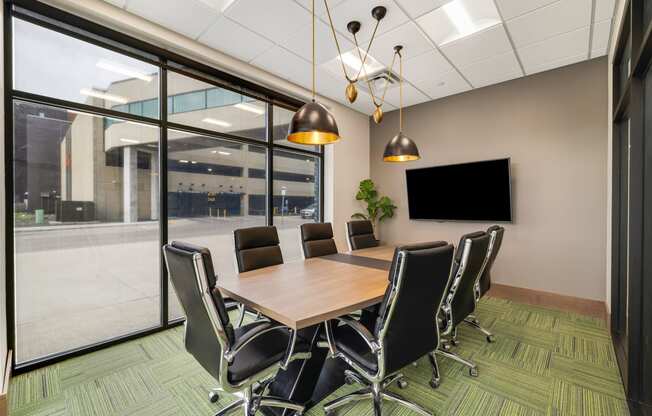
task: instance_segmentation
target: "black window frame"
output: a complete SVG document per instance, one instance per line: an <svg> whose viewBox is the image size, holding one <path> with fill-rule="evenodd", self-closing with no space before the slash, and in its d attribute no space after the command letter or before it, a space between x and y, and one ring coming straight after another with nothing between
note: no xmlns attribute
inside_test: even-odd
<svg viewBox="0 0 652 416"><path fill-rule="evenodd" d="M168 241L167 176L168 169L167 138L168 130L173 130L265 148L267 162L266 169L266 224L274 225L273 204L274 150L283 150L317 158L319 165L319 222L324 220L324 150L322 145L317 148L299 149L274 142L273 113L275 106L294 111L305 103L301 100L273 90L179 54L164 49L126 34L43 3L26 0L10 0L4 2L4 58L5 78L5 191L6 225L5 236L7 332L8 349L16 350L16 313L14 275L14 210L12 192L14 186L13 169L13 101L19 100L108 117L154 125L159 128L159 166L161 174L159 178L159 240L161 245ZM159 87L158 118L151 118L146 115L125 113L108 108L102 108L13 89L13 45L12 18L17 18L101 47L144 61L159 68ZM168 70L208 83L215 87L229 90L266 103L266 141L170 122L168 118L167 74ZM79 355L105 348L180 325L185 319L168 320L168 275L161 255L159 267L160 283L160 316L159 325L122 336L115 337L75 349L38 358L17 365L13 354L12 368L15 374L26 372Z"/></svg>

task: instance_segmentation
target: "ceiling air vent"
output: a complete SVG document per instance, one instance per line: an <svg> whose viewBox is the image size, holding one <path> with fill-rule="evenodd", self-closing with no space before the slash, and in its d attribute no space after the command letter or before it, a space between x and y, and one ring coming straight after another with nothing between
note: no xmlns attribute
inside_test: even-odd
<svg viewBox="0 0 652 416"><path fill-rule="evenodd" d="M399 78L398 74L385 68L382 71L371 74L369 74L368 79L372 86L375 96L381 96L384 90L387 83L390 83L387 87L388 90L399 86L400 76ZM361 76L360 82L358 84L359 88L369 93L367 78Z"/></svg>

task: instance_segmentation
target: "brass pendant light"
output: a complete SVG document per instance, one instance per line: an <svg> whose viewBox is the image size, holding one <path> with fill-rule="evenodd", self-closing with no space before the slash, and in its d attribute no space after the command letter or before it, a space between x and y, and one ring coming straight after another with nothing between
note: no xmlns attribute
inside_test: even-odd
<svg viewBox="0 0 652 416"><path fill-rule="evenodd" d="M402 114L403 108L403 75L402 56L401 51L403 47L400 45L394 46L395 54L399 56L399 64L400 78L399 82L400 94L399 121L399 133L387 143L383 157L384 162L401 162L412 161L420 159L420 155L416 143L406 136L403 132L403 118Z"/></svg>
<svg viewBox="0 0 652 416"><path fill-rule="evenodd" d="M312 0L312 101L304 105L295 113L290 122L287 140L294 143L309 145L323 145L335 143L340 140L338 127L334 116L322 104L315 102L316 94L315 43L315 0Z"/></svg>
<svg viewBox="0 0 652 416"><path fill-rule="evenodd" d="M385 17L387 10L384 6L377 6L373 8L371 13L376 22L373 32L366 51L364 57L361 55L359 45L356 36L361 27L361 23L357 21L352 21L347 24L347 29L353 36L356 48L361 61L361 65L356 76L352 79L348 74L344 62L342 59L342 53L332 19L327 0L324 0L324 2L327 13L332 34L335 42L343 72L348 84L345 91L345 95L348 101L352 104L357 98L358 94L356 85L364 68L367 58L381 20Z"/></svg>

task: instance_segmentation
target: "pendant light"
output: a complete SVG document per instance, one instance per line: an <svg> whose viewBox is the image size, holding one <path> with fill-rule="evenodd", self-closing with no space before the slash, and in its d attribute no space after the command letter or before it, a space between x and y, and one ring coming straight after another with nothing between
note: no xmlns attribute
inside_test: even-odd
<svg viewBox="0 0 652 416"><path fill-rule="evenodd" d="M415 142L403 134L403 117L402 113L403 109L403 73L402 56L401 51L403 47L400 44L394 47L395 52L399 57L400 78L399 82L400 96L399 119L399 133L387 143L383 157L384 162L401 162L412 161L420 159L419 152Z"/></svg>
<svg viewBox="0 0 652 416"><path fill-rule="evenodd" d="M315 0L312 0L312 101L304 105L295 113L290 122L287 140L294 143L309 145L323 145L335 143L340 140L338 128L335 118L328 110L325 106L315 101L316 93L315 44Z"/></svg>
<svg viewBox="0 0 652 416"><path fill-rule="evenodd" d="M354 78L349 77L344 62L336 31L332 19L328 4L328 0L324 0L330 27L336 46L343 73L348 83L345 92L345 96L350 103L354 103L358 95L356 84L359 80L374 40L381 20L385 17L387 10L385 6L377 6L372 9L371 14L376 21L374 29L366 51L363 57L360 51L357 35L361 27L361 23L357 21L352 21L347 24L347 31L352 34L357 52L360 59L360 67L357 74Z"/></svg>

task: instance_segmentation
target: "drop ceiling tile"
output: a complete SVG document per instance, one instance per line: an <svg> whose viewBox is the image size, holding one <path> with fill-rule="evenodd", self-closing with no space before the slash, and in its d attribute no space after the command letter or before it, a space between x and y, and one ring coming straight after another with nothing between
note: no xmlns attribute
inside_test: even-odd
<svg viewBox="0 0 652 416"><path fill-rule="evenodd" d="M432 45L413 22L408 22L392 30L377 37L373 42L370 54L379 61L387 66L390 66L394 53L394 46L399 45L403 46L402 54L404 59L415 57L429 51L434 50ZM395 65L396 72L398 70L398 60Z"/></svg>
<svg viewBox="0 0 652 416"><path fill-rule="evenodd" d="M468 91L472 88L457 71L452 71L447 73L439 75L429 80L416 83L419 89L423 91L433 100Z"/></svg>
<svg viewBox="0 0 652 416"><path fill-rule="evenodd" d="M293 31L290 35L282 39L278 40L278 44L307 60L311 62L312 56L312 23L301 26L298 30ZM325 23L316 19L316 28L315 32L316 40L316 56L317 64L321 64L338 56L337 50L330 27ZM337 35L342 52L354 49L354 44L344 37Z"/></svg>
<svg viewBox="0 0 652 416"><path fill-rule="evenodd" d="M417 23L435 44L441 46L467 38L488 29L501 23L500 16L493 0L453 0L443 6L428 13L416 19Z"/></svg>
<svg viewBox="0 0 652 416"><path fill-rule="evenodd" d="M353 104L345 104L356 110L366 114L371 115L375 109L370 95L364 91L358 90L358 96L356 100ZM388 109L384 109L388 111Z"/></svg>
<svg viewBox="0 0 652 416"><path fill-rule="evenodd" d="M364 45L371 37L376 21L371 15L371 10L377 6L383 6L387 8L386 16L382 19L378 28L377 35L387 32L395 28L408 21L409 17L391 0L345 0L336 7L332 8L331 11L334 25L337 31L348 36L349 34L346 27L349 22L355 20L361 22L361 29L357 36L359 43Z"/></svg>
<svg viewBox="0 0 652 416"><path fill-rule="evenodd" d="M431 100L430 98L410 84L405 82L403 85L403 101L404 107L406 107L420 103ZM385 97L386 101L395 107L399 107L400 103L400 90L398 85L397 85L389 89L388 90Z"/></svg>
<svg viewBox="0 0 652 416"><path fill-rule="evenodd" d="M565 33L524 47L517 50L526 73L529 73L536 68L544 66L549 62L558 61L578 55L584 54L588 57L589 37L589 26L575 31Z"/></svg>
<svg viewBox="0 0 652 416"><path fill-rule="evenodd" d="M591 0L560 0L560 1L538 9L530 13L525 14L506 23L514 43L517 48L546 39L553 36L587 26L589 25L591 18Z"/></svg>
<svg viewBox="0 0 652 416"><path fill-rule="evenodd" d="M466 66L471 64L508 51L512 49L511 45L504 29L503 25L497 25L486 30L445 45L441 49L442 53L448 57L454 65L459 67Z"/></svg>
<svg viewBox="0 0 652 416"><path fill-rule="evenodd" d="M523 76L523 73L519 65L514 52L509 50L509 52L495 56L467 67L459 69L475 88L483 87L488 85L495 84Z"/></svg>
<svg viewBox="0 0 652 416"><path fill-rule="evenodd" d="M446 59L438 51L434 50L412 58L404 60L403 69L404 78L415 84L415 85L421 81L430 81L435 80L443 74L453 71L454 69Z"/></svg>
<svg viewBox="0 0 652 416"><path fill-rule="evenodd" d="M502 15L503 19L509 20L547 5L553 3L558 0L496 0L496 3Z"/></svg>
<svg viewBox="0 0 652 416"><path fill-rule="evenodd" d="M600 22L594 23L593 28L593 35L591 44L591 48L595 50L606 50L609 40L611 32L611 18Z"/></svg>
<svg viewBox="0 0 652 416"><path fill-rule="evenodd" d="M550 70L559 68L586 60L588 55L584 52L583 54L565 58L555 61L548 62L540 66L527 71L527 75L530 75Z"/></svg>
<svg viewBox="0 0 652 416"><path fill-rule="evenodd" d="M260 0L237 0L223 11L225 15L243 26L275 42L286 38L296 31L297 27L302 27L311 23L311 14L305 9L298 4L291 0L274 0L272 6L271 2L265 2L261 9L261 4Z"/></svg>
<svg viewBox="0 0 652 416"><path fill-rule="evenodd" d="M252 32L222 15L205 33L200 36L199 42L242 60L248 62L274 46L274 44L256 33Z"/></svg>
<svg viewBox="0 0 652 416"><path fill-rule="evenodd" d="M616 0L595 0L595 11L593 21L597 22L613 18L613 16L615 9L615 4Z"/></svg>
<svg viewBox="0 0 652 416"><path fill-rule="evenodd" d="M310 63L308 61L277 45L263 54L251 61L252 64L272 73L295 84L310 88L311 84L311 76L312 72Z"/></svg>
<svg viewBox="0 0 652 416"><path fill-rule="evenodd" d="M178 1L174 0L158 0L155 5L149 0L130 0L127 5L126 10L158 24L164 27L182 34L193 39L195 39L207 29L211 24L215 22L219 15L219 11L198 0L188 0L184 3L183 7L179 7Z"/></svg>
<svg viewBox="0 0 652 416"><path fill-rule="evenodd" d="M325 17L326 13L326 9L324 4L324 0L314 0L315 2L316 15L319 16ZM312 0L294 0L299 4L311 13L312 7ZM331 11L332 12L335 7L345 0L328 0L328 5Z"/></svg>
<svg viewBox="0 0 652 416"><path fill-rule="evenodd" d="M451 0L395 0L407 13L411 18L415 19L425 14L426 13L438 8L449 2Z"/></svg>
<svg viewBox="0 0 652 416"><path fill-rule="evenodd" d="M344 102L345 98L345 89L348 84L343 77L338 77L331 74L326 70L322 68L318 68L317 71L316 87L319 94L321 95L340 102Z"/></svg>

